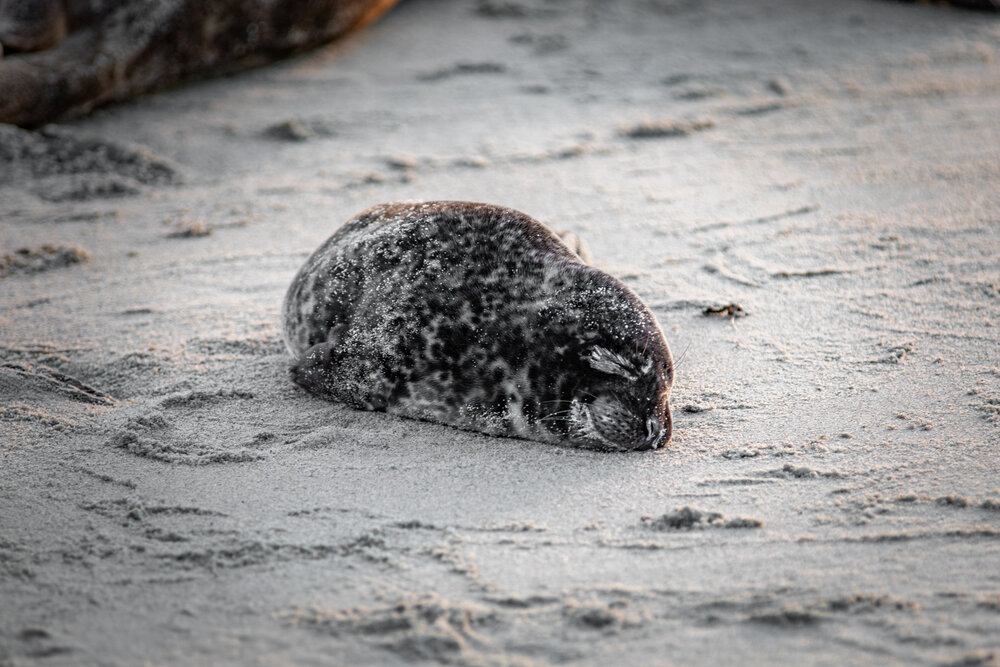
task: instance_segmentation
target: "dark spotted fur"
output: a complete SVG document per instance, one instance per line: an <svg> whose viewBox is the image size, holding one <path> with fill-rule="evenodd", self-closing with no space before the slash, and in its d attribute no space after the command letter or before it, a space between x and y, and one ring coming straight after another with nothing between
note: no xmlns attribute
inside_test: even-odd
<svg viewBox="0 0 1000 667"><path fill-rule="evenodd" d="M665 445L672 433L668 399L673 373L672 358L656 320L633 292L613 277L585 264L545 226L517 211L496 206L463 202L433 202L421 204L386 204L367 210L344 225L308 259L289 288L284 305L284 337L297 361L292 371L294 381L313 393L362 409L377 410L488 433L606 449L649 449Z"/></svg>

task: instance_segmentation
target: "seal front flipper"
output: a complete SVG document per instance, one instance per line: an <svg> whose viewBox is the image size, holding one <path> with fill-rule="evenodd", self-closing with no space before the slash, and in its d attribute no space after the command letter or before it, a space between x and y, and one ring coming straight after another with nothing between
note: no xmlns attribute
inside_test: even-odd
<svg viewBox="0 0 1000 667"><path fill-rule="evenodd" d="M331 368L331 359L336 343L325 342L315 345L305 352L290 368L290 374L293 381L311 393L322 396L332 395L328 380L330 374L327 370Z"/></svg>
<svg viewBox="0 0 1000 667"><path fill-rule="evenodd" d="M327 333L325 342L316 344L306 350L302 356L290 367L290 374L293 381L311 393L320 396L336 396L329 380L336 366L335 348L341 344L344 324L335 327Z"/></svg>
<svg viewBox="0 0 1000 667"><path fill-rule="evenodd" d="M294 382L314 395L339 401L357 409L384 411L387 405L387 393L384 378L384 370L376 361L344 353L338 336L333 340L315 345L307 350L290 368L291 377Z"/></svg>

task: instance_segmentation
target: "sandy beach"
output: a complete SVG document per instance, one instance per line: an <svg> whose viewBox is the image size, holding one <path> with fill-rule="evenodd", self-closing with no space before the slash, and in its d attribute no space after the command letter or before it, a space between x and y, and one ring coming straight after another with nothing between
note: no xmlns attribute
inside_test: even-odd
<svg viewBox="0 0 1000 667"><path fill-rule="evenodd" d="M997 14L870 0L840 2L644 0L634 2L405 0L377 23L318 52L245 73L177 88L32 132L0 124L0 665L621 664L1000 665L1000 19ZM676 359L673 441L662 451L616 455L494 437L349 408L310 396L290 382L280 326L281 297L304 259L343 222L374 203L437 199L482 201L509 206L584 239L597 266L626 282L656 314Z"/></svg>

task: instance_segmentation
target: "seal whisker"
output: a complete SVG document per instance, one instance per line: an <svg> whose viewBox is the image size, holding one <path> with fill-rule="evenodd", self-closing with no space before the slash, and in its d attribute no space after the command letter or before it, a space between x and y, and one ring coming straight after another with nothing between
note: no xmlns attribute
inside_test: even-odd
<svg viewBox="0 0 1000 667"><path fill-rule="evenodd" d="M673 366L674 370L680 368L690 348L691 344L689 342L682 351L673 361Z"/></svg>

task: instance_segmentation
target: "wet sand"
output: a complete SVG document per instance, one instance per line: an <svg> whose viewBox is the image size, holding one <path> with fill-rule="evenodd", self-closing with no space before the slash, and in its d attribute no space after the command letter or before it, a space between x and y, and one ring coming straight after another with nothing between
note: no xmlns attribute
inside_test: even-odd
<svg viewBox="0 0 1000 667"><path fill-rule="evenodd" d="M898 3L694 2L659 0L631 4L410 0L365 31L314 54L241 75L157 94L36 133L0 128L0 664L387 664L423 661L468 664L996 664L1000 658L1000 23L994 15ZM464 199L508 205L586 240L597 266L621 278L651 306L677 358L674 441L661 453L607 454L486 436L351 409L311 397L288 382L278 314L284 290L307 255L343 221L379 201Z"/></svg>

